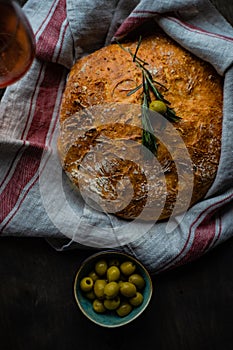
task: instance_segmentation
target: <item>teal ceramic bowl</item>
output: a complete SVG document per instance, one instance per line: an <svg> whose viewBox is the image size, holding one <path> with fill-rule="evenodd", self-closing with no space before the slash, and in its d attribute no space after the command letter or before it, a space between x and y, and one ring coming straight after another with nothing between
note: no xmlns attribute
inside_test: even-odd
<svg viewBox="0 0 233 350"><path fill-rule="evenodd" d="M142 263L130 255L126 254L122 252L110 251L106 251L102 252L99 252L87 258L81 265L76 274L74 284L74 294L76 302L80 309L87 318L96 324L100 326L111 328L122 326L127 324L131 322L141 315L148 305L151 299L153 289L152 286L152 282L149 273ZM116 310L111 311L107 310L106 312L102 313L98 313L94 311L92 305L92 301L88 299L84 294L80 287L80 282L82 278L87 276L90 272L94 270L95 263L100 259L104 259L108 261L111 259L117 259L121 263L125 261L132 261L136 266L135 272L139 273L143 278L145 282L145 286L141 292L143 295L143 302L138 306L133 308L131 312L128 315L120 317L115 311Z"/></svg>

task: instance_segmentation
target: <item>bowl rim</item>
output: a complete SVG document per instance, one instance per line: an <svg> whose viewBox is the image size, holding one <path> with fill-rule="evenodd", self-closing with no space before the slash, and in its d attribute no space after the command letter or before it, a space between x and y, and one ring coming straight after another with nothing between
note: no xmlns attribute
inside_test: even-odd
<svg viewBox="0 0 233 350"><path fill-rule="evenodd" d="M130 323L141 315L147 307L150 302L153 292L153 286L151 276L149 272L142 262L140 261L132 255L121 251L113 250L103 250L90 255L84 259L75 274L73 289L75 300L79 308L84 315L91 321L99 326L107 328L114 328L118 327L123 326ZM145 274L149 285L149 290L147 298L143 306L133 317L129 319L124 321L123 317L121 322L118 324L105 324L93 319L83 307L79 300L77 293L77 284L80 274L87 263L100 256L105 255L110 255L112 254L120 255L123 257L127 257L138 264Z"/></svg>

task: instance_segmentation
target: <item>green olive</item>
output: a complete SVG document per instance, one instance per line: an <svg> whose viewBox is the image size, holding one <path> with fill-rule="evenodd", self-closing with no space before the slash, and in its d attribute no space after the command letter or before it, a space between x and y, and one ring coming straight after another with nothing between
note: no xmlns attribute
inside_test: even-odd
<svg viewBox="0 0 233 350"><path fill-rule="evenodd" d="M104 298L104 290L107 283L106 281L102 279L98 279L94 284L94 292L97 298L102 299Z"/></svg>
<svg viewBox="0 0 233 350"><path fill-rule="evenodd" d="M143 301L143 295L139 292L137 292L135 296L131 298L129 298L129 300L130 304L136 307L137 306L141 305Z"/></svg>
<svg viewBox="0 0 233 350"><path fill-rule="evenodd" d="M122 284L120 286L120 293L124 296L130 298L136 295L137 290L135 285L129 282L122 282Z"/></svg>
<svg viewBox="0 0 233 350"><path fill-rule="evenodd" d="M165 114L167 110L167 106L166 105L163 101L157 100L150 102L149 109L150 109L157 112L161 114Z"/></svg>
<svg viewBox="0 0 233 350"><path fill-rule="evenodd" d="M118 267L116 266L112 266L108 268L107 271L107 278L109 282L113 281L117 281L120 277L120 271Z"/></svg>
<svg viewBox="0 0 233 350"><path fill-rule="evenodd" d="M104 288L104 294L107 299L111 299L117 296L119 292L119 286L117 282L113 281L108 283L107 283Z"/></svg>
<svg viewBox="0 0 233 350"><path fill-rule="evenodd" d="M82 291L87 292L91 291L91 290L93 286L93 280L89 277L85 277L81 279L80 283L80 287Z"/></svg>
<svg viewBox="0 0 233 350"><path fill-rule="evenodd" d="M140 290L144 288L145 284L145 282L144 278L140 275L136 273L131 275L130 274L128 281L134 284L137 288L138 289Z"/></svg>
<svg viewBox="0 0 233 350"><path fill-rule="evenodd" d="M125 301L124 301L120 304L119 308L116 309L117 314L122 317L123 317L127 315L132 311L132 305Z"/></svg>
<svg viewBox="0 0 233 350"><path fill-rule="evenodd" d="M87 275L91 278L92 278L93 282L95 282L99 277L95 271L94 270L92 271Z"/></svg>
<svg viewBox="0 0 233 350"><path fill-rule="evenodd" d="M92 306L95 312L100 313L102 313L106 311L106 309L102 301L101 301L97 299L95 299L92 304Z"/></svg>
<svg viewBox="0 0 233 350"><path fill-rule="evenodd" d="M102 259L98 261L97 261L95 265L95 272L98 274L96 275L103 276L104 276L107 270L108 266L106 260Z"/></svg>
<svg viewBox="0 0 233 350"><path fill-rule="evenodd" d="M136 268L136 265L131 261L126 261L122 263L121 262L120 269L123 274L128 276L132 274L132 272L133 274Z"/></svg>
<svg viewBox="0 0 233 350"><path fill-rule="evenodd" d="M105 299L104 301L104 305L106 309L110 310L114 310L118 308L120 304L120 298L121 297L117 296L113 299Z"/></svg>

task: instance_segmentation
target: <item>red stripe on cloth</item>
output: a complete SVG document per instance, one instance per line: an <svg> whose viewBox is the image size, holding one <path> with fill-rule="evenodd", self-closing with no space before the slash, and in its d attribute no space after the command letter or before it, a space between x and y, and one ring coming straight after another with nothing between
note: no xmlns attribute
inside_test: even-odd
<svg viewBox="0 0 233 350"><path fill-rule="evenodd" d="M161 13L157 11L147 10L135 10L131 13L134 14L139 14L137 13L144 14L157 15L161 15Z"/></svg>
<svg viewBox="0 0 233 350"><path fill-rule="evenodd" d="M3 231L5 228L13 218L16 214L20 206L26 197L28 193L30 190L38 180L39 178L39 173L34 180L30 185L23 195L20 196L22 197L18 204L18 208L17 209L8 219L5 223L0 230L0 233L3 232ZM50 157L51 156L49 156L45 164L44 164L43 169L41 169L42 172L47 163ZM35 162L32 163L35 165ZM40 164L39 165L40 167Z"/></svg>
<svg viewBox="0 0 233 350"><path fill-rule="evenodd" d="M54 106L61 81L64 76L64 67L56 64L47 63L45 67L45 71L43 80L39 88L36 104L32 121L27 134L27 139L30 143L30 146L26 148L10 180L6 186L0 197L0 201L2 208L0 215L0 223L10 214L17 202L25 187L37 173L39 167L44 145L52 117L53 116ZM42 46L43 39L39 40L39 50L49 50L49 54L44 56L48 58L52 58L55 49L60 37L60 27L66 15L66 4L65 0L60 0L52 17L46 27L45 32L41 38L53 35L53 38L50 38L50 42L51 46ZM58 29L56 31L50 30L50 26L54 26ZM37 87L36 85L34 91L35 91ZM63 41L59 44L62 45Z"/></svg>
<svg viewBox="0 0 233 350"><path fill-rule="evenodd" d="M219 217L219 222L218 227L219 225L219 230L217 236L216 236L212 246L215 246L219 239L220 239L222 232L222 217Z"/></svg>
<svg viewBox="0 0 233 350"><path fill-rule="evenodd" d="M58 90L62 76L64 71L63 67L56 64L51 63L47 63L45 71L44 76L43 82L41 83L35 107L33 120L28 131L27 137L27 141L34 144L44 146L47 134L53 114L54 104L56 100Z"/></svg>
<svg viewBox="0 0 233 350"><path fill-rule="evenodd" d="M10 181L5 188L0 197L1 208L0 215L0 224L10 212L15 205L23 189L31 178L32 176L37 170L40 163L40 159L42 155L43 149L30 146L24 153L19 162L17 167L17 171L15 171Z"/></svg>
<svg viewBox="0 0 233 350"><path fill-rule="evenodd" d="M169 20L175 22L186 29L187 30L192 32L196 32L197 33L202 34L216 38L228 41L233 42L233 38L228 36L222 35L215 33L207 31L201 28L190 24L191 23L184 22L174 17L169 17L165 17Z"/></svg>
<svg viewBox="0 0 233 350"><path fill-rule="evenodd" d="M156 11L146 10L134 10L130 16L124 21L117 31L115 35L115 37L119 37L123 36L127 34L127 32L131 31L149 19L154 16L159 16L163 18L165 18L171 21L175 22L189 31L190 31L214 37L220 39L232 42L233 38L223 35L211 32L210 32L199 27L193 25L189 23L183 21L175 17L162 14ZM142 17L137 14L142 14L149 15L146 17L144 16Z"/></svg>
<svg viewBox="0 0 233 350"><path fill-rule="evenodd" d="M195 235L191 247L185 256L175 264L175 267L179 266L192 261L197 258L201 256L207 251L214 239L216 234L216 221L212 213L209 213L198 226L195 231Z"/></svg>
<svg viewBox="0 0 233 350"><path fill-rule="evenodd" d="M67 23L65 25L61 40L63 43L64 41L66 30L67 29L69 25L68 20ZM55 61L56 62L58 62L62 49L62 45L60 45L60 46L57 57Z"/></svg>
<svg viewBox="0 0 233 350"><path fill-rule="evenodd" d="M120 38L124 36L138 27L148 20L148 18L142 17L128 17L121 25L116 32L114 36L116 38Z"/></svg>
<svg viewBox="0 0 233 350"><path fill-rule="evenodd" d="M48 9L48 13L47 15L42 22L35 33L35 36L37 36L44 24L47 20L50 14L50 13L52 10L57 0L54 0L49 10Z"/></svg>
<svg viewBox="0 0 233 350"><path fill-rule="evenodd" d="M41 158L44 148L45 139L48 131L53 113L53 106L57 96L57 92L63 76L64 70L63 66L48 64L45 73L43 82L42 82L38 96L33 123L32 123L28 133L28 140L30 141L30 145L25 150L15 169L10 181L8 183L0 196L1 209L0 216L0 221L1 223L12 210L16 204L24 188L27 184L35 175L39 168ZM49 106L48 110L44 110L45 106Z"/></svg>
<svg viewBox="0 0 233 350"><path fill-rule="evenodd" d="M60 0L57 5L54 13L46 27L44 32L43 33L43 34L38 41L37 45L37 49L38 53L42 51L46 52L47 48L46 46L43 46L44 38L45 37L47 38L48 34L46 33L49 33L49 35L53 34L54 36L52 37L50 36L50 40L53 44L50 48L50 55L53 55L60 36L60 28L64 19L65 17L66 19L66 1L64 0ZM43 66L42 64L35 85L32 95L27 120L21 137L22 139L25 137L25 133L29 122L32 109L32 106L37 87L38 88L39 85L39 81L43 70ZM68 26L66 26L63 33L61 43L61 47L64 39L65 31L67 27ZM56 27L55 31L51 31L49 27ZM61 48L60 48L57 59L57 61L61 52ZM47 105L44 111L46 114L48 107L48 106ZM51 9L53 7L56 1L56 0L52 3ZM44 23L48 16L48 14L46 18L44 21ZM50 87L48 82L47 86L48 85ZM42 107L43 108L46 106Z"/></svg>
<svg viewBox="0 0 233 350"><path fill-rule="evenodd" d="M21 135L21 139L24 139L25 137L26 132L28 124L29 124L30 117L32 112L32 110L34 99L35 94L39 85L39 83L43 69L44 66L42 64L38 73L38 77L37 77L33 92L32 93L30 100L30 104L28 113L25 125L23 131Z"/></svg>
<svg viewBox="0 0 233 350"><path fill-rule="evenodd" d="M201 228L202 223L211 218L212 216L213 223L211 224L215 225L216 223L215 219L213 215L218 209L220 207L225 203L226 203L230 202L233 198L233 193L228 196L214 203L208 207L202 212L201 212L191 225L190 224L188 236L185 243L183 247L178 254L168 261L156 271L156 273L170 269L180 265L179 261L171 266L171 264L177 260L183 253L187 247L191 237L191 233L193 228L203 215L206 215L201 222L197 227L198 228L196 229ZM222 228L220 225L218 234L215 238L215 244L219 238L222 232ZM207 249L208 249L209 246L207 243L206 246L202 253ZM221 217L219 214L219 222L221 225ZM213 241L214 237L210 240L209 244ZM197 244L195 243L195 235L194 238L193 244ZM195 252L196 257L197 256L197 252ZM196 236L196 232L195 230L195 234ZM185 259L185 256L184 258L181 259Z"/></svg>
<svg viewBox="0 0 233 350"><path fill-rule="evenodd" d="M39 59L47 61L52 61L54 52L55 49L60 36L61 29L61 25L64 21L66 18L66 0L60 0L52 17L46 27L44 33L40 37L38 40L36 47L36 55Z"/></svg>

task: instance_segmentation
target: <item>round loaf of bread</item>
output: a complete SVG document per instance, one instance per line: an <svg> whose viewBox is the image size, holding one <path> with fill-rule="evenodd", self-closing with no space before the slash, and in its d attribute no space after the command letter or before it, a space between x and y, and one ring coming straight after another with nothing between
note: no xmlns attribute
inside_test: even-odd
<svg viewBox="0 0 233 350"><path fill-rule="evenodd" d="M157 152L152 157L150 151L143 145L142 110L142 94L145 89L142 85L142 70L129 52L134 53L137 47L137 40L119 44L112 44L78 60L71 69L63 96L60 112L60 132L58 140L58 150L63 168L71 180L89 203L95 203L97 208L127 219L161 220L183 212L202 199L207 193L216 176L221 148L223 85L222 79L210 64L199 59L187 51L163 33L157 33L142 39L137 55L145 65L152 78L158 82L157 88L180 119L172 123L156 112L148 111L147 115L151 123L157 143Z"/></svg>

